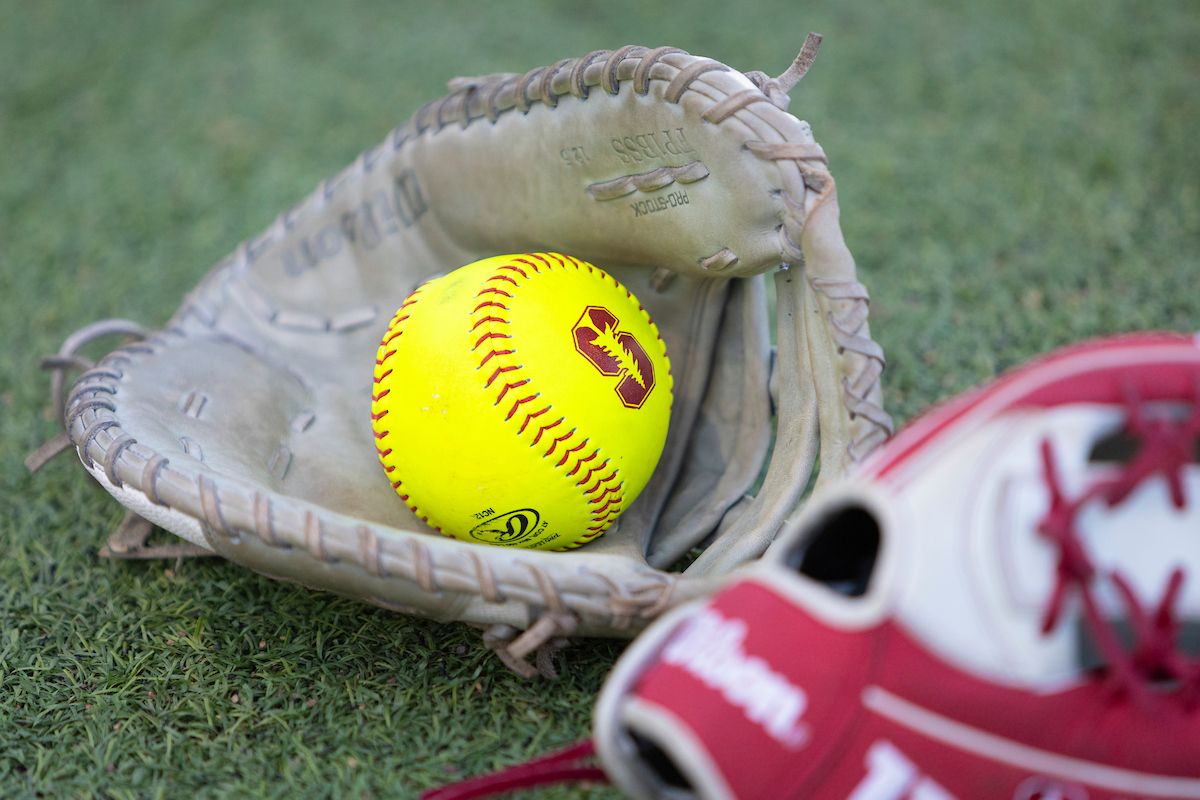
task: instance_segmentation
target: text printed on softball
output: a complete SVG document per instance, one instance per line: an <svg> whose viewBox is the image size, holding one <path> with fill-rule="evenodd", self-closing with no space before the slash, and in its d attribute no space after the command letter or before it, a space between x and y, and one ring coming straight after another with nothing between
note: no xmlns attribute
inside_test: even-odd
<svg viewBox="0 0 1200 800"><path fill-rule="evenodd" d="M541 514L534 508L524 508L496 515L492 508L474 514L475 518L484 517L485 521L471 529L470 536L477 540L492 544L510 546L520 545L534 538L544 532L548 526L548 522L542 520Z"/></svg>

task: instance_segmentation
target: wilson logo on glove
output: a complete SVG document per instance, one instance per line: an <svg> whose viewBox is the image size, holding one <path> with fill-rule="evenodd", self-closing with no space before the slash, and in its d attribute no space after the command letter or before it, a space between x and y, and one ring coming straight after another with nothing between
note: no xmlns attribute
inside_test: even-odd
<svg viewBox="0 0 1200 800"><path fill-rule="evenodd" d="M597 306L588 306L572 330L576 350L605 377L622 376L615 389L623 405L629 408L640 408L654 389L655 379L653 364L645 350L632 333L618 330L619 320L610 310Z"/></svg>
<svg viewBox="0 0 1200 800"><path fill-rule="evenodd" d="M705 610L696 616L665 649L662 656L663 662L683 669L715 691L778 742L790 749L800 749L809 738L809 728L799 721L808 703L805 692L771 667L763 658L746 654L744 645L748 625L743 620L726 618L712 610Z"/></svg>

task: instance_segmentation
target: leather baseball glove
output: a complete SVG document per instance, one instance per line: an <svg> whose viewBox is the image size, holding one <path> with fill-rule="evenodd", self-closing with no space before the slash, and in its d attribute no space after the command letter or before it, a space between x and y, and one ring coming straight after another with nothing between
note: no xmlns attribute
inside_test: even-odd
<svg viewBox="0 0 1200 800"><path fill-rule="evenodd" d="M868 335L866 294L840 232L835 184L808 124L787 112L789 91L810 64L820 38L813 36L788 71L775 80L667 47L598 51L519 74L454 79L445 97L433 101L210 271L161 331L118 320L80 330L51 360L56 398L68 369L86 369L60 403L67 434L29 460L34 467L61 446L74 446L86 470L130 512L107 552L127 556L214 553L271 576L356 597L403 612L475 623L511 666L528 673L527 657L545 643L566 635L631 636L666 609L707 592L732 566L759 557L797 507L818 459L821 482L840 476L889 436L891 422L880 405L881 350ZM677 387L666 448L650 484L612 530L580 551L552 553L502 549L443 538L424 526L396 496L377 462L369 420L375 348L394 310L419 283L485 256L535 250L563 251L608 269L646 305L667 344ZM77 356L82 344L111 333L135 338L94 365ZM187 546L150 550L141 545L152 523L188 541ZM775 273L777 354L768 330L767 273ZM668 571L687 555L695 558L683 573Z"/></svg>
<svg viewBox="0 0 1200 800"><path fill-rule="evenodd" d="M823 493L779 538L764 558L707 602L681 608L642 635L618 662L597 704L595 744L609 777L635 797L774 798L1097 800L1200 797L1200 344L1188 337L1163 334L1102 340L1060 352L926 414L868 460L853 482ZM583 745L520 770L510 785L550 782L590 750ZM429 797L467 797L447 790ZM579 777L598 777L575 764Z"/></svg>

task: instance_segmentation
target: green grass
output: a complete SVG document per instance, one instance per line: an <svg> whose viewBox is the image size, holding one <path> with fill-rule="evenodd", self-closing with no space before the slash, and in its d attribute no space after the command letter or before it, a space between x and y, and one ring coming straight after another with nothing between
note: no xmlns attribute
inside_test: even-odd
<svg viewBox="0 0 1200 800"><path fill-rule="evenodd" d="M898 419L1041 351L1085 336L1148 327L1188 330L1200 328L1200 156L1197 149L1200 12L1189 2L954 3L610 3L326 4L199 2L0 2L0 342L0 686L0 796L411 796L422 788L529 757L587 734L592 701L621 643L583 641L564 655L567 678L552 684L522 682L481 649L472 629L404 618L346 600L272 582L232 565L201 560L174 564L105 562L94 555L121 511L68 457L31 477L19 463L25 452L55 432L36 360L82 323L115 315L160 325L207 267L428 100L454 75L516 70L623 43L671 44L748 69L781 72L811 28L827 35L817 66L792 94L794 112L812 122L838 179L846 236L874 298L872 329L888 351L887 400Z"/></svg>

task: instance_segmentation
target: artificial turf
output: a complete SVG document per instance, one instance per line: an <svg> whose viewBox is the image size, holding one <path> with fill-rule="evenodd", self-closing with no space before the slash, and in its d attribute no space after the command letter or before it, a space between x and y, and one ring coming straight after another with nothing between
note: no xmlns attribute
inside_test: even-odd
<svg viewBox="0 0 1200 800"><path fill-rule="evenodd" d="M106 561L95 554L122 512L67 455L35 476L20 464L24 453L57 432L36 363L77 326L117 315L160 326L210 265L404 119L455 75L515 71L623 43L670 44L747 69L782 72L810 29L827 36L816 66L792 93L792 112L811 122L838 179L845 235L873 297L871 330L888 352L886 403L900 422L930 403L1049 348L1091 335L1144 328L1200 328L1200 175L1199 10L1190 2L1099 2L671 3L659 2L443 4L439 3L27 2L0 0L0 677L0 797L268 796L408 797L429 786L532 756L587 734L592 702L620 642L582 641L564 654L565 677L554 683L521 681L481 648L473 629L416 620L271 580L213 559L170 564Z"/></svg>

